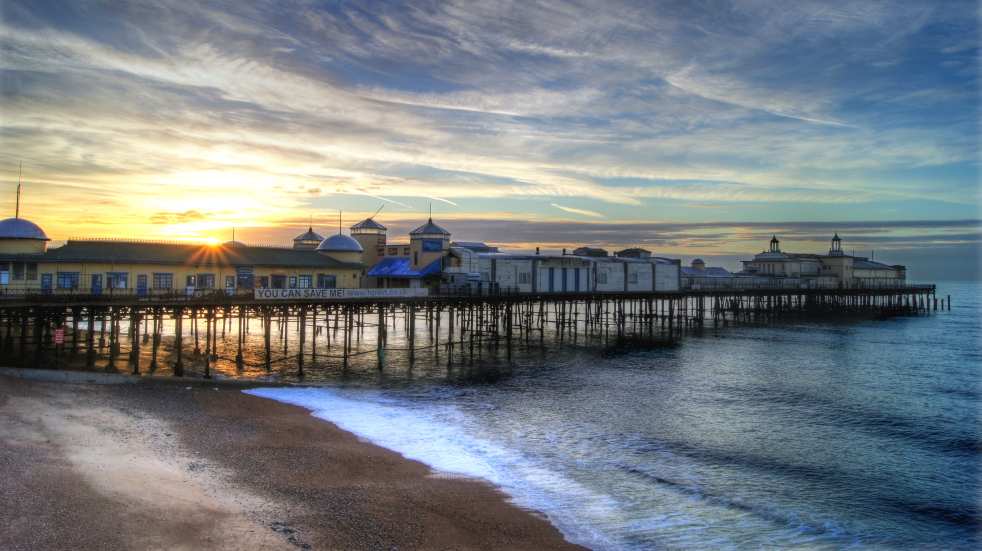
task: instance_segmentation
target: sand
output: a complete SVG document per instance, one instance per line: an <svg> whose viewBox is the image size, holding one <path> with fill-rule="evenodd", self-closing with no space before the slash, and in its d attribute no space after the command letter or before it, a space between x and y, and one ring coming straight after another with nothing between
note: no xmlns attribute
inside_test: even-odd
<svg viewBox="0 0 982 551"><path fill-rule="evenodd" d="M2 549L573 549L541 515L512 506L502 494L482 481L436 476L426 466L366 442L312 416L303 409L244 394L237 389L203 385L148 384L109 386L33 382L0 377L0 545Z"/></svg>

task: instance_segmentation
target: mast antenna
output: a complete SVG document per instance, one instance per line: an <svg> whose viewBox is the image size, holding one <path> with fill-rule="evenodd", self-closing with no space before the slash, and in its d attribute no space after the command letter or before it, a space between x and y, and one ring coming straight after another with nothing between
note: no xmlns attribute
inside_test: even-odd
<svg viewBox="0 0 982 551"><path fill-rule="evenodd" d="M338 219L339 235L342 234L342 212L340 208L339 210Z"/></svg>
<svg viewBox="0 0 982 551"><path fill-rule="evenodd" d="M19 209L21 193L22 166L22 161L19 164L19 172L17 189L16 193L16 197L15 218L19 218Z"/></svg>
<svg viewBox="0 0 982 551"><path fill-rule="evenodd" d="M383 209L385 205L383 202L380 206L371 217L368 218L370 219L374 219Z"/></svg>

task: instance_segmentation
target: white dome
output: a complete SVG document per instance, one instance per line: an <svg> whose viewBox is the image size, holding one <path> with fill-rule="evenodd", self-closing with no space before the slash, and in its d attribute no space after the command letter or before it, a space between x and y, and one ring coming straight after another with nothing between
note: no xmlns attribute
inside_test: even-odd
<svg viewBox="0 0 982 551"><path fill-rule="evenodd" d="M360 253L364 251L362 247L354 238L341 234L336 234L324 240L317 246L316 250L320 252L355 252Z"/></svg>

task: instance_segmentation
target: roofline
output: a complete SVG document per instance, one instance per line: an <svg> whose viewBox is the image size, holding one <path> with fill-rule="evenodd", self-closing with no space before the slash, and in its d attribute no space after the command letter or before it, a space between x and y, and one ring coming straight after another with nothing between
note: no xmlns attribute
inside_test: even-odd
<svg viewBox="0 0 982 551"><path fill-rule="evenodd" d="M61 259L45 258L44 254L40 253L29 257L42 262L56 264L107 264L160 265L204 267L229 267L250 266L296 268L338 268L361 269L366 266L362 263L342 262L327 258L333 264L299 264L250 262L236 263L227 263L209 262L195 263L175 262L160 260L139 260L98 257L79 259ZM5 257L0 254L0 261Z"/></svg>

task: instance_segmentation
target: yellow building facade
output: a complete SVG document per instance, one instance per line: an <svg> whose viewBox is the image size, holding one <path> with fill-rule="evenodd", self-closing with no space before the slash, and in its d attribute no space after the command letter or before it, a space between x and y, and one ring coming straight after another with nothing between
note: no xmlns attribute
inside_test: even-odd
<svg viewBox="0 0 982 551"><path fill-rule="evenodd" d="M251 293L257 288L296 289L313 288L360 288L365 274L360 248L353 249L351 237L339 235L326 239L315 249L310 248L309 240L295 240L294 247L260 247L231 242L219 245L204 245L124 240L71 240L61 247L47 248L48 237L37 226L21 219L0 220L0 294L134 294L140 296L179 294L197 294L219 291L230 294Z"/></svg>

